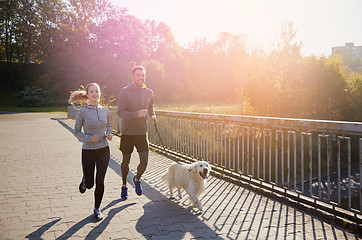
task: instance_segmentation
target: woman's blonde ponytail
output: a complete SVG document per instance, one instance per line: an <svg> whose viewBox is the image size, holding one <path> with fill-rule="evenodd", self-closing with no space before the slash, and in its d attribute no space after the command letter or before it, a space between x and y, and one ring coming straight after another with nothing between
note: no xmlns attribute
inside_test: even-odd
<svg viewBox="0 0 362 240"><path fill-rule="evenodd" d="M68 103L69 103L73 104L78 102L87 101L88 99L87 95L89 87L92 86L96 86L99 90L100 92L100 86L96 83L90 83L86 86L85 90L81 90L73 91L70 95L70 99L69 97Z"/></svg>
<svg viewBox="0 0 362 240"><path fill-rule="evenodd" d="M82 90L77 90L79 91L73 91L70 95L68 102L69 103L73 104L76 103L83 101L89 100L88 99L86 91Z"/></svg>

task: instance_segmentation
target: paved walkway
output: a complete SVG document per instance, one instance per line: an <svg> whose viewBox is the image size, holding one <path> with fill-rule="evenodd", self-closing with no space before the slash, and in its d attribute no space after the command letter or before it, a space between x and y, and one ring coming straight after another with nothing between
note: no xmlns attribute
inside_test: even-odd
<svg viewBox="0 0 362 240"><path fill-rule="evenodd" d="M120 171L121 153L117 150L118 136L111 143L111 158L106 178L106 186L104 198L101 206L105 219L100 222L93 221L93 188L82 195L78 191L78 185L82 177L80 160L81 156L81 144L72 134L74 120L69 120L60 115L39 113L19 113L15 114L0 114L0 210L0 239L203 239L354 239L360 239L358 236L336 226L324 222L320 219L292 207L214 177L209 177L207 190L200 196L204 207L204 213L198 213L191 208L186 196L183 200L168 200L168 188L159 178L172 161L154 152L150 153L149 166L143 177L144 196L137 196L131 183L129 189L129 200L120 202L120 193L121 175ZM134 175L139 158L135 154L131 161L129 183Z"/></svg>

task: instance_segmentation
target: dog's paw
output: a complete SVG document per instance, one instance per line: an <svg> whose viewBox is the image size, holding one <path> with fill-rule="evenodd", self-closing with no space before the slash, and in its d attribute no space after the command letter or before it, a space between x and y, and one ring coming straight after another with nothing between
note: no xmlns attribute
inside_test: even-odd
<svg viewBox="0 0 362 240"><path fill-rule="evenodd" d="M169 198L169 199L174 200L176 198L172 196L170 197Z"/></svg>

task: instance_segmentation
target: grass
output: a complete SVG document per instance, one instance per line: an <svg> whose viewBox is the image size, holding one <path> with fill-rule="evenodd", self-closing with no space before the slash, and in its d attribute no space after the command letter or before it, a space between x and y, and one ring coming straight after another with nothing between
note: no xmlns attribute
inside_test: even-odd
<svg viewBox="0 0 362 240"><path fill-rule="evenodd" d="M241 115L242 111L241 105L236 103L224 104L197 103L196 103L155 103L155 109L158 110L171 111L188 112L207 113L220 114ZM58 113L66 115L67 113L67 106L41 107L18 107L16 103L16 97L14 94L4 91L0 91L0 111L13 112L49 112Z"/></svg>
<svg viewBox="0 0 362 240"><path fill-rule="evenodd" d="M173 111L188 112L207 113L220 114L239 115L243 113L241 105L236 103L232 104L208 104L204 103L194 104L187 104L183 103L175 104L177 103L172 104L158 103L160 104L155 104L155 110Z"/></svg>
<svg viewBox="0 0 362 240"><path fill-rule="evenodd" d="M47 112L58 113L63 115L67 115L67 106L63 106L45 107L27 107L9 106L0 106L0 111L11 112Z"/></svg>
<svg viewBox="0 0 362 240"><path fill-rule="evenodd" d="M67 115L67 106L62 106L42 107L20 107L16 105L16 97L14 94L4 91L0 91L0 103L1 103L0 107L0 111L11 112L49 112L56 113L64 115Z"/></svg>
<svg viewBox="0 0 362 240"><path fill-rule="evenodd" d="M240 105L235 104L233 105L218 105L196 104L155 104L155 109L158 110L170 111L189 112L206 113L221 114L240 115L241 111ZM39 107L19 107L14 104L9 104L5 105L0 106L0 111L11 112L46 112L59 113L67 116L68 106Z"/></svg>

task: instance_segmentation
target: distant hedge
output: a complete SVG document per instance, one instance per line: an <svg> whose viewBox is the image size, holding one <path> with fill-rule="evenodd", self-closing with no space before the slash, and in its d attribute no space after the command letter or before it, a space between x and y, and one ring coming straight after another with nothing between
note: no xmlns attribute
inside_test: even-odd
<svg viewBox="0 0 362 240"><path fill-rule="evenodd" d="M26 87L34 86L34 83L38 77L47 73L43 64L36 64L14 63L6 63L2 62L4 63L0 63L0 74L1 88L8 91L15 92L20 91Z"/></svg>
<svg viewBox="0 0 362 240"><path fill-rule="evenodd" d="M0 82L2 91L4 91L16 95L17 99L17 105L24 107L50 106L59 105L67 105L67 98L68 92L57 88L56 84L54 84L45 65L41 64L9 63L0 63Z"/></svg>

